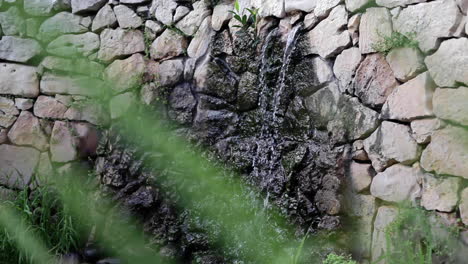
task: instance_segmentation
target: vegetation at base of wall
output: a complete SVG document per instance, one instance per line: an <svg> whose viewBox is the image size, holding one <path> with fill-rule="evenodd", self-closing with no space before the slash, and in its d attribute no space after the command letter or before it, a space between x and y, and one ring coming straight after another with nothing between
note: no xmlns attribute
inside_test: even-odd
<svg viewBox="0 0 468 264"><path fill-rule="evenodd" d="M13 199L1 202L1 206L4 206L16 214L23 225L28 226L28 233L33 233L41 239L52 255L60 255L77 249L82 240L76 226L78 222L71 215L68 208L62 205L56 193L52 187L46 186L39 187L32 191L24 190L20 191ZM0 263L16 263L20 264L27 263L34 263L30 255L19 250L13 238L15 236L5 228L0 228Z"/></svg>
<svg viewBox="0 0 468 264"><path fill-rule="evenodd" d="M381 41L377 43L372 46L376 51L386 55L387 54L393 49L406 47L413 48L417 48L419 47L419 43L415 40L416 34L414 33L410 33L405 35L401 33L397 32L391 32L393 33L389 36L383 36L383 35L379 33L377 34L381 37Z"/></svg>
<svg viewBox="0 0 468 264"><path fill-rule="evenodd" d="M323 264L357 264L357 262L353 260L348 256L340 255L338 255L334 253L330 253L324 261Z"/></svg>
<svg viewBox="0 0 468 264"><path fill-rule="evenodd" d="M459 231L457 227L450 227L441 222L441 219L431 218L430 213L420 208L414 208L407 204L402 204L399 208L399 212L397 218L385 228L386 248L386 253L382 258L389 264L433 264L433 257L442 257L451 258L455 250Z"/></svg>

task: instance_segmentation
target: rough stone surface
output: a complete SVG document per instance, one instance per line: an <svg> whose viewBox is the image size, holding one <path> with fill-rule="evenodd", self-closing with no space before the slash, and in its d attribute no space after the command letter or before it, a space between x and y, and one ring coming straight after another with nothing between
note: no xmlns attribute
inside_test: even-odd
<svg viewBox="0 0 468 264"><path fill-rule="evenodd" d="M414 168L398 164L396 164L379 173L373 178L370 191L373 196L385 201L392 202L402 202L406 200L413 201L421 196L421 189L420 184L422 180L423 174L419 167L414 167Z"/></svg>
<svg viewBox="0 0 468 264"><path fill-rule="evenodd" d="M308 12L306 13L312 12L317 5L317 0L288 0L290 1L285 1L285 12L288 13L299 10L301 11Z"/></svg>
<svg viewBox="0 0 468 264"><path fill-rule="evenodd" d="M433 118L431 119L427 119L415 120L411 122L411 127L413 138L420 144L426 144L430 142L432 134L438 129L439 129L443 126L442 122L438 119L437 118Z"/></svg>
<svg viewBox="0 0 468 264"><path fill-rule="evenodd" d="M78 95L91 96L101 93L100 89L105 89L106 87L102 81L85 76L70 77L51 73L48 72L43 75L41 79L40 86L41 93L48 95L63 94Z"/></svg>
<svg viewBox="0 0 468 264"><path fill-rule="evenodd" d="M364 147L376 171L380 172L391 165L396 163L411 164L419 158L420 149L415 140L411 136L411 132L407 126L391 122L384 121L378 129L368 138L364 140Z"/></svg>
<svg viewBox="0 0 468 264"><path fill-rule="evenodd" d="M47 52L54 55L66 57L85 56L90 55L98 50L100 46L100 40L98 35L91 32L86 33L77 35L64 35L60 36L48 44L47 48Z"/></svg>
<svg viewBox="0 0 468 264"><path fill-rule="evenodd" d="M400 48L392 49L386 57L386 59L390 66L396 78L400 81L405 82L413 78L425 70L424 57L418 49L414 48L405 48Z"/></svg>
<svg viewBox="0 0 468 264"><path fill-rule="evenodd" d="M101 45L98 54L98 59L105 62L109 62L117 58L145 51L145 44L143 34L142 32L137 30L109 29L104 29L100 35Z"/></svg>
<svg viewBox="0 0 468 264"><path fill-rule="evenodd" d="M2 80L0 83L0 94L4 94L15 95L25 97L37 97L39 93L39 82L36 67L17 64L7 63L0 63L0 80Z"/></svg>
<svg viewBox="0 0 468 264"><path fill-rule="evenodd" d="M113 10L110 6L111 5L105 5L98 12L93 20L92 27L92 31L98 31L108 27L112 27L116 25L117 23L117 19Z"/></svg>
<svg viewBox="0 0 468 264"><path fill-rule="evenodd" d="M5 144L0 146L0 183L7 186L11 188L18 188L22 189L29 185L33 176L36 167L38 162L40 153L36 150L32 148L24 147L19 147Z"/></svg>
<svg viewBox="0 0 468 264"><path fill-rule="evenodd" d="M376 2L379 6L383 6L389 8L399 7L404 7L411 4L426 2L428 0L377 0Z"/></svg>
<svg viewBox="0 0 468 264"><path fill-rule="evenodd" d="M336 77L340 82L340 91L345 92L351 85L356 71L360 64L362 60L362 56L360 52L359 48L354 47L349 49L345 50L339 55L337 57L335 61L333 70Z"/></svg>
<svg viewBox="0 0 468 264"><path fill-rule="evenodd" d="M9 128L15 121L19 112L17 108L16 108L13 100L8 98L2 97L0 97L0 127L7 128Z"/></svg>
<svg viewBox="0 0 468 264"><path fill-rule="evenodd" d="M427 52L436 49L440 38L452 37L456 30L459 22L461 21L462 15L456 4L453 0L444 0L442 1L435 1L413 5L409 6L401 11L397 17L393 21L394 30L406 35L411 34L415 34L414 38L418 41L420 49L424 52Z"/></svg>
<svg viewBox="0 0 468 264"><path fill-rule="evenodd" d="M382 206L378 209L374 224L374 231L372 237L372 262L382 264L382 262L377 262L380 258L385 252L387 247L386 242L387 241L386 236L386 229L388 225L395 221L398 215L398 209L394 207L388 206Z"/></svg>
<svg viewBox="0 0 468 264"><path fill-rule="evenodd" d="M145 33L149 40L153 41L156 37L158 35L164 30L164 27L159 23L151 20L147 20L145 23Z"/></svg>
<svg viewBox="0 0 468 264"><path fill-rule="evenodd" d="M366 105L372 107L379 107L383 105L387 98L392 92L398 84L389 65L382 54L371 54L366 57L357 70L353 83L354 92L361 100Z"/></svg>
<svg viewBox="0 0 468 264"><path fill-rule="evenodd" d="M38 32L38 36L42 41L48 42L62 35L67 34L75 34L84 33L88 31L88 27L85 22L85 18L66 12L61 12L49 18L41 24Z"/></svg>
<svg viewBox="0 0 468 264"><path fill-rule="evenodd" d="M51 14L54 9L58 7L60 0L27 0L29 1L24 1L24 9L27 14L34 16L47 16Z"/></svg>
<svg viewBox="0 0 468 264"><path fill-rule="evenodd" d="M433 115L432 108L432 97L436 86L429 74L426 72L396 88L388 98L383 107L381 116L386 119L405 121L410 121L432 116Z"/></svg>
<svg viewBox="0 0 468 264"><path fill-rule="evenodd" d="M460 188L461 182L461 178L453 177L449 177L437 178L430 174L425 174L423 179L423 190L421 200L421 206L428 210L435 210L443 212L452 212L456 208L458 201L458 192Z"/></svg>
<svg viewBox="0 0 468 264"><path fill-rule="evenodd" d="M38 42L32 39L25 39L12 36L4 36L0 41L0 59L11 61L24 63L37 56L42 52L42 48Z"/></svg>
<svg viewBox="0 0 468 264"><path fill-rule="evenodd" d="M374 46L383 41L384 37L389 37L392 33L392 22L390 13L388 9L384 8L368 8L362 16L360 23L359 32L359 44L360 50L362 54L366 54L375 52Z"/></svg>
<svg viewBox="0 0 468 264"><path fill-rule="evenodd" d="M72 12L75 13L84 13L92 11L97 11L107 2L109 1L105 0L71 0L71 4Z"/></svg>
<svg viewBox="0 0 468 264"><path fill-rule="evenodd" d="M34 104L34 103L33 99L19 98L15 98L15 106L20 110L28 110L32 108Z"/></svg>
<svg viewBox="0 0 468 264"><path fill-rule="evenodd" d="M188 7L184 6L178 6L174 15L173 18L174 23L176 23L178 22L187 15L191 11Z"/></svg>
<svg viewBox="0 0 468 264"><path fill-rule="evenodd" d="M161 63L159 69L160 67L159 76L159 81L160 85L169 87L174 85L178 83L178 82L182 80L184 69L184 64L182 60L180 59L176 59L174 60L168 60Z"/></svg>
<svg viewBox="0 0 468 264"><path fill-rule="evenodd" d="M468 155L468 131L462 128L452 126L448 126L445 128L434 132L432 136L431 142L424 151L421 158L421 165L425 170L430 172L435 171L437 174L446 175L460 176L468 179L468 164L465 159Z"/></svg>
<svg viewBox="0 0 468 264"><path fill-rule="evenodd" d="M150 49L151 57L154 59L167 59L178 56L184 53L184 52L188 46L188 42L185 37L169 29L166 29L152 44Z"/></svg>
<svg viewBox="0 0 468 264"><path fill-rule="evenodd" d="M341 0L319 0L321 1L317 1L316 7L314 9L314 14L319 18L323 18L329 15L330 11L335 7L343 1Z"/></svg>
<svg viewBox="0 0 468 264"><path fill-rule="evenodd" d="M444 41L439 48L433 55L426 57L425 62L432 77L437 85L441 87L453 87L460 83L468 84L468 39L464 38L452 39Z"/></svg>
<svg viewBox="0 0 468 264"><path fill-rule="evenodd" d="M341 5L334 8L326 19L321 22L307 34L309 42L309 53L314 54L318 54L324 58L328 58L341 52L351 41L348 30L341 30L347 23L348 15L344 6Z"/></svg>
<svg viewBox="0 0 468 264"><path fill-rule="evenodd" d="M468 87L460 87L456 89L444 89L438 88L435 92L433 98L433 102L434 112L437 117L441 119L448 120L459 124L464 126L468 126L468 107L467 103L468 97Z"/></svg>
<svg viewBox="0 0 468 264"><path fill-rule="evenodd" d="M46 136L42 130L38 118L34 116L31 112L26 111L22 111L14 125L11 128L8 134L8 138L13 144L23 146L31 146L41 151L47 150L48 146L48 140Z"/></svg>
<svg viewBox="0 0 468 264"><path fill-rule="evenodd" d="M192 11L180 21L176 24L176 27L181 30L184 34L192 36L193 35L194 35L203 21L207 16L211 15L211 10L207 7L207 2L203 1L198 1L193 4L193 11Z"/></svg>
<svg viewBox="0 0 468 264"><path fill-rule="evenodd" d="M354 12L362 8L371 3L372 0L345 0L346 7L350 12Z"/></svg>
<svg viewBox="0 0 468 264"><path fill-rule="evenodd" d="M63 119L68 107L55 98L47 96L39 96L34 106L34 115L41 118L62 119Z"/></svg>
<svg viewBox="0 0 468 264"><path fill-rule="evenodd" d="M106 80L111 83L112 89L117 93L119 93L135 87L141 83L141 77L145 71L145 62L142 54L135 54L130 57L126 59L122 60L116 60L105 69L104 75Z"/></svg>
<svg viewBox="0 0 468 264"><path fill-rule="evenodd" d="M466 188L461 192L460 203L459 208L462 221L465 225L468 225L468 188Z"/></svg>
<svg viewBox="0 0 468 264"><path fill-rule="evenodd" d="M232 13L228 12L232 10L233 10L233 3L227 0L225 0L220 3L214 7L213 11L212 22L212 27L215 31L219 31L225 23L226 24L232 17Z"/></svg>
<svg viewBox="0 0 468 264"><path fill-rule="evenodd" d="M178 6L176 2L172 0L167 0L169 1L153 1L153 7L151 7L155 9L155 16L157 20L166 25L171 25L173 22L173 14Z"/></svg>
<svg viewBox="0 0 468 264"><path fill-rule="evenodd" d="M6 11L2 12L0 12L0 22L1 28L3 32L3 35L12 36L12 35L16 36L20 36L24 34L25 32L25 26L24 19L22 18L20 10L17 7L13 6Z"/></svg>
<svg viewBox="0 0 468 264"><path fill-rule="evenodd" d="M372 180L372 178L375 174L375 172L370 164L365 164L359 163L352 161L349 167L349 179L351 186L354 192L358 193L363 191L367 189L370 185Z"/></svg>
<svg viewBox="0 0 468 264"><path fill-rule="evenodd" d="M189 57L196 58L200 57L206 54L209 48L215 33L211 27L211 16L208 16L201 24L199 29L196 33L194 37L191 41L189 47L188 45L187 53Z"/></svg>
<svg viewBox="0 0 468 264"><path fill-rule="evenodd" d="M72 125L66 122L62 121L55 121L50 141L50 146L51 160L54 162L58 162L62 163L72 161L77 159L78 157L77 147L78 143L73 131Z"/></svg>
<svg viewBox="0 0 468 264"><path fill-rule="evenodd" d="M130 92L126 92L128 93L121 94L116 96L111 99L110 104L110 114L112 119L116 119L122 116L127 113L128 109L136 102L135 95Z"/></svg>
<svg viewBox="0 0 468 264"><path fill-rule="evenodd" d="M137 28L141 26L143 22L141 18L131 9L128 7L124 5L119 5L115 7L114 8L114 12L120 27L125 29L126 28Z"/></svg>

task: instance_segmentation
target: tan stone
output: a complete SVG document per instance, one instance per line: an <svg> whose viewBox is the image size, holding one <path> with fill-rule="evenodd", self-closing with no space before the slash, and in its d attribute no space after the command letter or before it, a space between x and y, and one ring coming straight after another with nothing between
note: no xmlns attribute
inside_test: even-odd
<svg viewBox="0 0 468 264"><path fill-rule="evenodd" d="M42 130L38 118L34 116L31 112L27 111L22 111L17 120L10 130L8 134L9 139L13 144L23 146L31 146L41 151L45 151L48 147L48 139Z"/></svg>
<svg viewBox="0 0 468 264"><path fill-rule="evenodd" d="M455 208L458 202L458 193L461 183L461 178L453 177L436 177L430 174L425 174L423 182L423 190L421 200L421 204L425 209L430 210L435 210L443 212L452 212Z"/></svg>
<svg viewBox="0 0 468 264"><path fill-rule="evenodd" d="M392 25L391 16L389 10L385 8L368 8L362 16L360 23L359 32L359 47L362 54L372 53L376 51L374 47L385 39L383 38L392 35Z"/></svg>

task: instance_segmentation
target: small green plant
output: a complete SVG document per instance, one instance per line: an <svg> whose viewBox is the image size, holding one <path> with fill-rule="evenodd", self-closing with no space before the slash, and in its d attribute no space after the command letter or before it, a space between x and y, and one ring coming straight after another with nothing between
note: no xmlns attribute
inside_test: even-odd
<svg viewBox="0 0 468 264"><path fill-rule="evenodd" d="M329 253L331 254L328 254L326 259L323 262L323 264L357 264L357 262L353 260L348 256L338 255L334 253Z"/></svg>
<svg viewBox="0 0 468 264"><path fill-rule="evenodd" d="M234 25L234 27L240 28L244 30L248 30L250 28L254 29L256 32L258 20L258 9L253 8L255 9L245 8L247 9L241 11L239 2L236 0L234 4L234 10L228 11L233 14L233 17L242 25ZM245 14L245 10L249 11L249 15Z"/></svg>
<svg viewBox="0 0 468 264"><path fill-rule="evenodd" d="M392 49L406 47L414 48L418 48L419 44L415 39L416 35L415 33L410 33L405 35L401 33L397 32L391 32L393 33L389 36L384 36L380 33L378 31L378 35L381 37L381 41L380 41L372 46L376 51L384 54L388 54Z"/></svg>

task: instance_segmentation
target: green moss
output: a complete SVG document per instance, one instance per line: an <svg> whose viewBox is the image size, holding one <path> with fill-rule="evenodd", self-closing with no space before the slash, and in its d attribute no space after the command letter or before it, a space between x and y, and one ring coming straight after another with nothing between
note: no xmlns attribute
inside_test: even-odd
<svg viewBox="0 0 468 264"><path fill-rule="evenodd" d="M389 53L392 49L399 48L407 47L412 48L417 48L419 47L419 43L415 40L416 34L414 33L410 33L405 35L398 32L394 32L389 36L383 36L379 33L378 33L382 40L372 46L376 51L385 54L385 55Z"/></svg>
<svg viewBox="0 0 468 264"><path fill-rule="evenodd" d="M350 258L351 257L341 255L337 255L331 252L323 262L323 264L356 264L358 263Z"/></svg>

